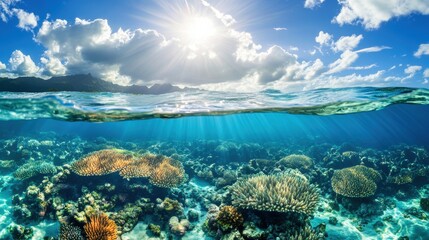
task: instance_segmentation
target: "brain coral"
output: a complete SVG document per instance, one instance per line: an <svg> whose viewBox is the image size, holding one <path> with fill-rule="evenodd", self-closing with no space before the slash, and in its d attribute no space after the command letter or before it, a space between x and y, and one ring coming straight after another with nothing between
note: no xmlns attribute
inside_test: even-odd
<svg viewBox="0 0 429 240"><path fill-rule="evenodd" d="M294 174L286 174L269 175L258 175L236 182L230 189L234 205L240 208L259 210L264 211L287 212L295 212L307 214L312 214L317 206L319 199L319 194L318 189L307 181L304 177Z"/></svg>
<svg viewBox="0 0 429 240"><path fill-rule="evenodd" d="M335 171L331 180L331 184L334 191L338 194L348 197L352 197L356 198L361 197L368 197L374 195L376 191L377 187L377 182L381 180L381 175L375 170L371 168L366 167L362 165L359 165Z"/></svg>
<svg viewBox="0 0 429 240"><path fill-rule="evenodd" d="M106 149L91 153L77 161L73 162L71 165L71 169L77 174L83 176L97 176L104 175L115 172L119 171L130 163L133 157L129 152L119 149Z"/></svg>
<svg viewBox="0 0 429 240"><path fill-rule="evenodd" d="M289 168L304 170L311 168L313 166L313 162L311 158L305 155L291 154L293 155L289 155L283 158L276 163L276 166L283 166Z"/></svg>
<svg viewBox="0 0 429 240"><path fill-rule="evenodd" d="M99 215L95 215L91 217L89 222L84 225L84 230L86 234L87 239L90 240L116 240L117 238L117 227L114 221L110 219L105 214L101 214Z"/></svg>

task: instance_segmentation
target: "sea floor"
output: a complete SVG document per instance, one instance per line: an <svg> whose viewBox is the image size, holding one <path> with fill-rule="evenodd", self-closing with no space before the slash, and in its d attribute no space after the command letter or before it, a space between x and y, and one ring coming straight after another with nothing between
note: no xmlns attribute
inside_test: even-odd
<svg viewBox="0 0 429 240"><path fill-rule="evenodd" d="M420 202L429 196L429 182L426 170L429 159L428 149L420 146L396 145L386 149L376 149L345 144L332 144L321 142L298 142L266 143L223 141L161 142L156 141L140 142L110 140L101 138L87 140L74 136L58 136L53 133L43 133L39 136L22 136L0 140L0 159L2 163L0 181L0 239L57 239L60 234L60 225L74 223L81 228L92 214L103 212L116 222L122 240L141 239L283 239L286 235L293 239L300 239L287 229L292 228L295 232L304 231L305 226L311 226L311 239L429 239L429 213L423 209ZM293 168L297 170L319 189L320 197L317 207L313 213L296 215L236 208L243 219L239 227L221 227L214 214L219 214L219 207L234 205L231 189L236 182L257 175L273 175L289 171ZM170 188L156 187L144 178L127 180L114 173L104 176L83 177L70 170L70 164L93 152L104 149L123 149L140 154L151 153L171 157L181 162L187 178L179 186ZM375 193L368 197L360 198L342 196L334 191L331 183L334 172L357 165L363 165L378 172L382 178ZM312 159L312 166L286 163L285 157L296 154ZM42 161L49 164L48 171L43 171L30 164L41 165ZM33 171L23 173L22 166ZM171 218L176 218L180 221L173 225ZM157 226L160 231L153 230Z"/></svg>

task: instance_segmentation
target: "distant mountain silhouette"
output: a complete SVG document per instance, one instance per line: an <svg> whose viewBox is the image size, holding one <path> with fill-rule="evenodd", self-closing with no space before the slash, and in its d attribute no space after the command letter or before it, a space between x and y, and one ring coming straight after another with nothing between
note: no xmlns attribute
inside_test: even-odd
<svg viewBox="0 0 429 240"><path fill-rule="evenodd" d="M62 91L96 92L117 92L122 93L145 94L159 94L182 91L189 90L189 88L182 89L182 88L168 84L156 84L150 87L137 85L127 86L122 86L94 77L90 74L81 74L75 75L57 77L53 77L47 80L35 77L21 77L13 79L9 78L0 78L0 91L21 92L39 92Z"/></svg>

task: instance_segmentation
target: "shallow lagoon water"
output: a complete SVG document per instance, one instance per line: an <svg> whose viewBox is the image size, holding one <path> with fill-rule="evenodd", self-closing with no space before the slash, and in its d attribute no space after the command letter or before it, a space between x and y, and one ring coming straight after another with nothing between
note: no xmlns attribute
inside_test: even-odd
<svg viewBox="0 0 429 240"><path fill-rule="evenodd" d="M289 228L299 232L305 226L310 226L314 232L311 239L414 239L428 239L428 213L420 204L421 199L429 198L429 120L428 91L423 89L395 89L358 88L334 90L327 89L296 94L284 94L274 91L268 91L255 95L194 92L152 96L145 96L102 93L98 94L80 93L0 94L0 126L1 194L0 211L3 216L0 233L0 239L12 239L20 234L29 239L39 239L43 236L58 237L60 224L73 224L82 230L85 223L76 219L79 214L88 215L92 212L104 212L116 222L122 239L295 239ZM282 165L280 160L292 154L305 155L312 159L312 168L296 169L319 189L320 197L314 213L301 215L236 208L244 220L239 227L222 228L217 224L206 226L213 206L235 205L229 187L256 174L273 175L290 171L291 165ZM72 171L61 181L52 180L72 163L95 151L115 148L139 153L151 153L173 158L181 162L187 175L182 184L173 188L156 187L145 179L122 179L115 173L104 176L88 177L80 176ZM377 171L382 177L374 194L363 198L350 198L334 192L331 183L334 171L362 164ZM38 173L24 179L17 179L16 172L25 164L38 163L42 161L53 164L57 169L49 173ZM168 222L173 217L189 221L191 225L179 231ZM177 202L180 206L175 213L165 210L166 198ZM160 227L160 236L148 228L151 223ZM29 189L33 185L39 195L31 199ZM26 234L12 231L19 225L20 230L29 229ZM48 192L44 180L54 184ZM72 194L65 194L62 188L70 190ZM269 165L263 167L261 158ZM115 190L107 190L110 186L116 186ZM146 206L152 206L154 210L147 210ZM75 210L63 211L69 207Z"/></svg>

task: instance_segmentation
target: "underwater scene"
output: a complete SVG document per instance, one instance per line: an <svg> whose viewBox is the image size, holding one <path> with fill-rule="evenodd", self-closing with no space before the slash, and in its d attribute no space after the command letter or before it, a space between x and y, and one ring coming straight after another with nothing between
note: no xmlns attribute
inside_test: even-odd
<svg viewBox="0 0 429 240"><path fill-rule="evenodd" d="M119 93L46 92L38 93L0 92L0 239L37 239L88 240L175 239L281 239L304 240L339 239L429 239L429 90L413 88L341 88L315 90L297 93L284 93L270 90L249 94L201 91L189 91L152 95L139 95Z"/></svg>

